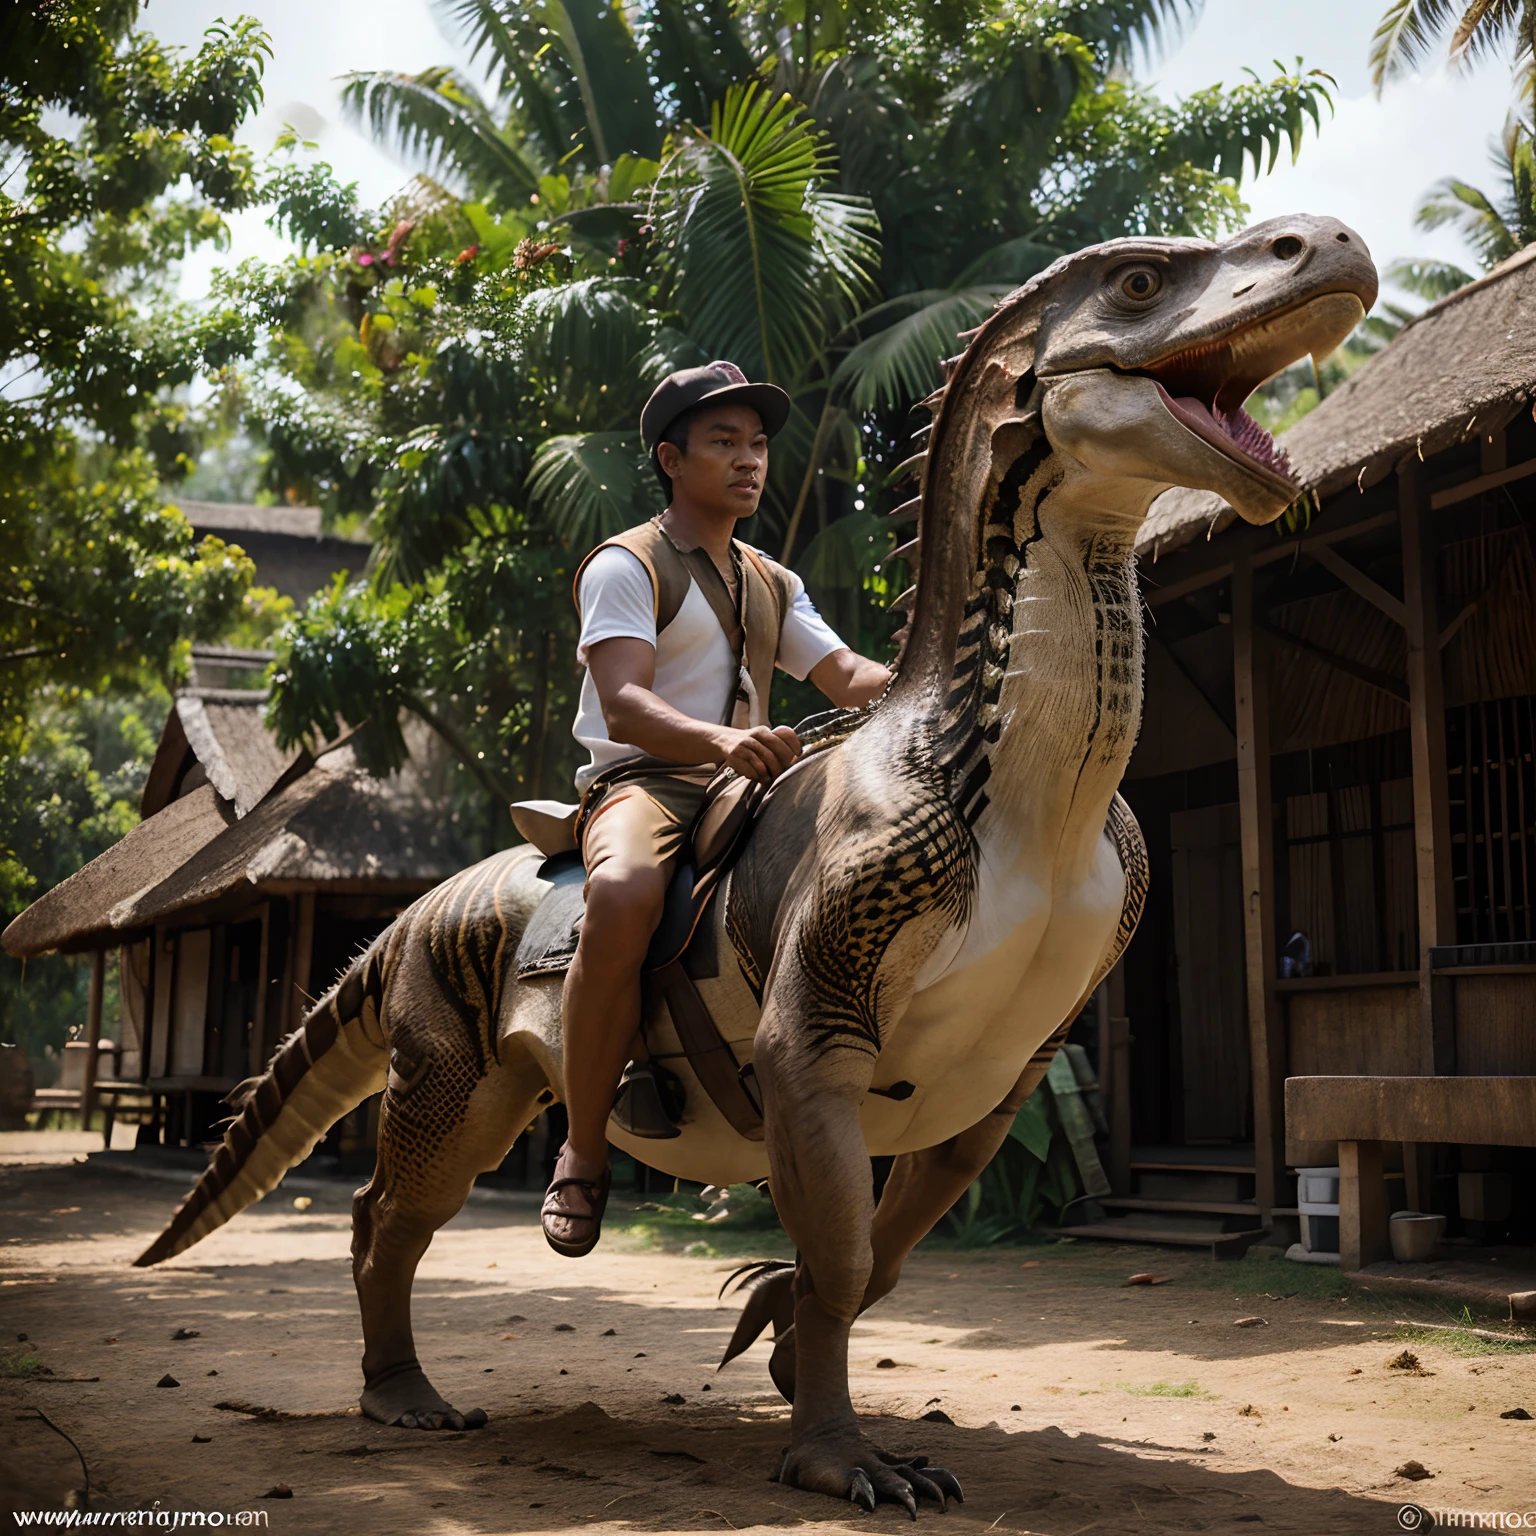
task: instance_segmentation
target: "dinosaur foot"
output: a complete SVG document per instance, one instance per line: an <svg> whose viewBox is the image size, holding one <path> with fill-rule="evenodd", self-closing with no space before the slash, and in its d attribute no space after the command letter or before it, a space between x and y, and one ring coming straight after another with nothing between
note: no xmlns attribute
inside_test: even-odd
<svg viewBox="0 0 1536 1536"><path fill-rule="evenodd" d="M449 1429L457 1431L483 1427L489 1421L485 1410L477 1408L461 1413L439 1395L418 1365L413 1362L382 1375L367 1385L360 1399L360 1407L366 1416L382 1424L425 1430Z"/></svg>
<svg viewBox="0 0 1536 1536"><path fill-rule="evenodd" d="M895 1456L880 1451L855 1429L842 1429L812 1436L785 1451L777 1477L780 1483L845 1499L872 1513L880 1501L901 1504L915 1521L919 1499L932 1499L944 1511L948 1497L963 1503L963 1493L957 1480L948 1471L930 1465L927 1456Z"/></svg>

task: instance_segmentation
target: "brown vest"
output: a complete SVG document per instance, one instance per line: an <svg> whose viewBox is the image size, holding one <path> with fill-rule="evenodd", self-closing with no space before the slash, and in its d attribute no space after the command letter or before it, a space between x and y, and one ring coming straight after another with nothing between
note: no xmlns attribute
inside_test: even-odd
<svg viewBox="0 0 1536 1536"><path fill-rule="evenodd" d="M658 637L677 615L692 583L697 582L727 637L739 668L739 683L722 722L739 728L768 724L769 694L783 623L791 602L788 586L779 570L738 540L731 540L739 575L740 604L733 603L728 586L706 549L679 550L654 518L605 541L590 552L578 567L573 584L573 597L580 615L579 585L587 565L600 549L616 544L638 557L650 578Z"/></svg>

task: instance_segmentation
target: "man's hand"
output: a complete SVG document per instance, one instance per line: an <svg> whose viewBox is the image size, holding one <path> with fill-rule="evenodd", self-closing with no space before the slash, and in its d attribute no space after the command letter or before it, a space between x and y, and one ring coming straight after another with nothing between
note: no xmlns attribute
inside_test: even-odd
<svg viewBox="0 0 1536 1536"><path fill-rule="evenodd" d="M759 726L744 730L720 726L718 733L719 762L747 778L766 784L800 757L802 750L798 735L786 725L774 728Z"/></svg>

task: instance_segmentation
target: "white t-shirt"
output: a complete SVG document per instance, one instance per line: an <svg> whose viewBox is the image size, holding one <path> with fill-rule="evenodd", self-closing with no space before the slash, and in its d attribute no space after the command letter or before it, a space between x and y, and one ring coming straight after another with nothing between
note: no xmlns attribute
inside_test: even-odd
<svg viewBox="0 0 1536 1536"><path fill-rule="evenodd" d="M579 591L582 620L576 659L585 668L589 647L610 638L636 638L651 644L657 651L653 691L669 705L691 718L719 723L738 684L738 670L731 646L714 612L695 580L677 613L658 639L650 578L639 558L621 546L608 546L594 555L582 576ZM796 679L804 679L825 656L846 647L813 606L798 574L785 570L791 601L782 628L776 664ZM576 772L577 791L583 791L596 774L616 762L643 755L638 747L611 741L590 670L584 677L573 735L591 754L590 762Z"/></svg>

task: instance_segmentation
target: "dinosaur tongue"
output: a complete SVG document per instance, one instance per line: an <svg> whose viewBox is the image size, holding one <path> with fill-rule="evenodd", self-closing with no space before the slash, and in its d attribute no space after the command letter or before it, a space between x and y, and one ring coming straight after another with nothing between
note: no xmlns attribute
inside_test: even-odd
<svg viewBox="0 0 1536 1536"><path fill-rule="evenodd" d="M1177 420L1214 446L1229 452L1233 448L1265 469L1288 480L1295 479L1289 458L1269 433L1240 407L1229 415L1211 407L1196 396L1172 396L1159 382L1158 387L1164 402Z"/></svg>

